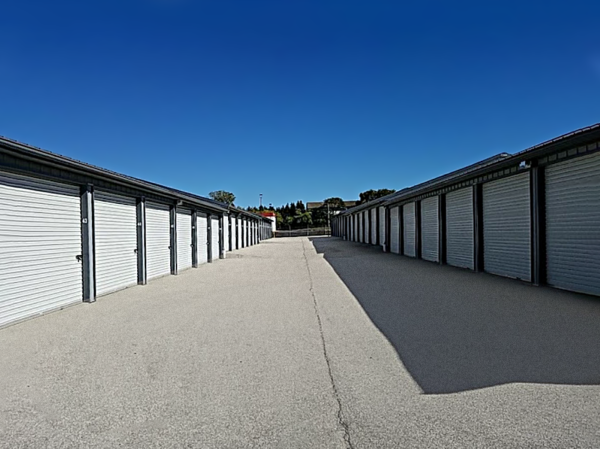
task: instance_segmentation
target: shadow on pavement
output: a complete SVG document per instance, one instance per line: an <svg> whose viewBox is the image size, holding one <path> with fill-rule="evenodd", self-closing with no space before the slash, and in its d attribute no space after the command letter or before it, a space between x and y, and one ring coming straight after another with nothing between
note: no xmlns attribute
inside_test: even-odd
<svg viewBox="0 0 600 449"><path fill-rule="evenodd" d="M521 282L391 254L382 253L381 248L348 242L335 238L310 238L317 252L322 254L356 298L366 313L394 347L408 371L426 394L451 393L516 382L580 385L600 385L600 299L554 289L535 287Z"/></svg>

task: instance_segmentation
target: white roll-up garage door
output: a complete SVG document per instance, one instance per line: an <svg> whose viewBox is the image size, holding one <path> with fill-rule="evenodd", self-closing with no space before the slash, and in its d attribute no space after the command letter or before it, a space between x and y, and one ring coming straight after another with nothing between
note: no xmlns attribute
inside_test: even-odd
<svg viewBox="0 0 600 449"><path fill-rule="evenodd" d="M212 260L214 261L219 259L219 219L217 218L211 217L211 231L212 237L211 241L212 245Z"/></svg>
<svg viewBox="0 0 600 449"><path fill-rule="evenodd" d="M400 243L399 214L399 207L394 207L390 209L390 251L393 253L400 254Z"/></svg>
<svg viewBox="0 0 600 449"><path fill-rule="evenodd" d="M146 205L146 256L147 278L150 279L169 274L171 273L170 254L170 206L158 204L148 202Z"/></svg>
<svg viewBox="0 0 600 449"><path fill-rule="evenodd" d="M403 225L404 255L415 257L416 253L415 212L415 202L404 205L402 211L403 215Z"/></svg>
<svg viewBox="0 0 600 449"><path fill-rule="evenodd" d="M374 208L370 210L371 214L371 244L376 246L377 242L377 210L378 209Z"/></svg>
<svg viewBox="0 0 600 449"><path fill-rule="evenodd" d="M231 250L234 251L236 250L236 241L237 237L236 224L236 217L231 217Z"/></svg>
<svg viewBox="0 0 600 449"><path fill-rule="evenodd" d="M530 211L529 172L521 174L483 184L483 199L484 267L486 272L529 281L531 277L530 234Z"/></svg>
<svg viewBox="0 0 600 449"><path fill-rule="evenodd" d="M226 254L229 249L229 219L228 215L225 214L223 217L223 253L226 258Z"/></svg>
<svg viewBox="0 0 600 449"><path fill-rule="evenodd" d="M197 254L198 264L203 264L208 262L208 227L207 218L205 214L198 213L197 216Z"/></svg>
<svg viewBox="0 0 600 449"><path fill-rule="evenodd" d="M102 295L137 284L137 231L136 202L135 198L120 196L98 191L94 193L96 270L96 287L97 295Z"/></svg>
<svg viewBox="0 0 600 449"><path fill-rule="evenodd" d="M421 238L421 247L422 251L421 255L424 260L438 262L439 260L438 254L439 244L439 230L438 207L438 196L423 199L421 202L421 230L420 234Z"/></svg>
<svg viewBox="0 0 600 449"><path fill-rule="evenodd" d="M469 187L450 192L446 196L446 258L449 265L466 268L474 269L474 235L473 212L473 188Z"/></svg>
<svg viewBox="0 0 600 449"><path fill-rule="evenodd" d="M238 217L237 222L237 240L239 249L243 248L243 235L242 237L243 229L243 221L242 219Z"/></svg>
<svg viewBox="0 0 600 449"><path fill-rule="evenodd" d="M82 301L82 266L76 257L82 254L80 202L79 188L71 186L2 173L0 177L0 326Z"/></svg>
<svg viewBox="0 0 600 449"><path fill-rule="evenodd" d="M594 154L548 166L546 170L546 242L547 264L547 282L552 286L600 296L600 154Z"/></svg>
<svg viewBox="0 0 600 449"><path fill-rule="evenodd" d="M177 213L177 270L180 272L192 266L192 237L191 210L177 208Z"/></svg>
<svg viewBox="0 0 600 449"><path fill-rule="evenodd" d="M380 207L378 212L379 214L379 244L380 246L384 246L386 242L385 243L386 235L386 228L385 213L385 209L384 207Z"/></svg>

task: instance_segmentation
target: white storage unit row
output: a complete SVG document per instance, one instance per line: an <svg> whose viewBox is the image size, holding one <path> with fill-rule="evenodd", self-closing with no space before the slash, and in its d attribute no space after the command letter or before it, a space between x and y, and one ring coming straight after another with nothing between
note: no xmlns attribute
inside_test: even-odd
<svg viewBox="0 0 600 449"><path fill-rule="evenodd" d="M225 214L223 217L223 254L226 258L226 254L229 249L229 219L228 215Z"/></svg>
<svg viewBox="0 0 600 449"><path fill-rule="evenodd" d="M212 249L212 260L215 261L219 259L219 219L215 217L211 217L211 233L212 239L211 237Z"/></svg>
<svg viewBox="0 0 600 449"><path fill-rule="evenodd" d="M0 172L0 326L82 301L82 265L76 257L82 254L80 202L79 187L48 182Z"/></svg>
<svg viewBox="0 0 600 449"><path fill-rule="evenodd" d="M446 260L449 265L465 268L474 269L474 243L473 200L473 187L467 187L451 192L446 195Z"/></svg>
<svg viewBox="0 0 600 449"><path fill-rule="evenodd" d="M146 205L146 263L147 277L149 280L160 276L166 275L171 273L170 248L170 209L168 205L157 204L148 202Z"/></svg>
<svg viewBox="0 0 600 449"><path fill-rule="evenodd" d="M199 265L203 264L208 262L208 226L207 215L199 213L197 215L197 243L196 247L197 253L197 260Z"/></svg>
<svg viewBox="0 0 600 449"><path fill-rule="evenodd" d="M556 287L591 294L600 295L600 154L596 153L547 166L545 181L546 213L546 235L547 279L548 284Z"/></svg>
<svg viewBox="0 0 600 449"><path fill-rule="evenodd" d="M483 184L483 196L484 270L490 273L529 281L531 277L531 270L530 195L530 174L527 172Z"/></svg>
<svg viewBox="0 0 600 449"><path fill-rule="evenodd" d="M392 207L390 210L390 251L393 253L400 254L400 234L399 211L399 207Z"/></svg>
<svg viewBox="0 0 600 449"><path fill-rule="evenodd" d="M237 235L236 224L237 218L233 216L230 219L231 227L230 231L231 235L231 250L234 251L236 250L236 243Z"/></svg>
<svg viewBox="0 0 600 449"><path fill-rule="evenodd" d="M370 226L371 232L371 244L376 246L377 242L377 208L372 208L374 209L370 209L371 217L371 222Z"/></svg>
<svg viewBox="0 0 600 449"><path fill-rule="evenodd" d="M120 196L105 192L98 191L94 192L94 206L96 285L96 295L102 295L122 289L137 284L137 227L136 204L135 198Z"/></svg>
<svg viewBox="0 0 600 449"><path fill-rule="evenodd" d="M383 207L379 207L378 211L379 215L379 245L383 247L386 243L385 238L386 240L386 227L385 212L385 208Z"/></svg>
<svg viewBox="0 0 600 449"><path fill-rule="evenodd" d="M439 199L438 195L433 197L425 198L420 202L421 212L421 230L420 234L421 240L421 255L422 259L435 262L439 262L439 232L438 203Z"/></svg>
<svg viewBox="0 0 600 449"><path fill-rule="evenodd" d="M416 224L415 203L405 204L402 209L403 217L403 229L404 255L412 257L416 257Z"/></svg>
<svg viewBox="0 0 600 449"><path fill-rule="evenodd" d="M192 235L191 210L177 208L177 215L176 223L177 231L177 270L179 272L192 267Z"/></svg>

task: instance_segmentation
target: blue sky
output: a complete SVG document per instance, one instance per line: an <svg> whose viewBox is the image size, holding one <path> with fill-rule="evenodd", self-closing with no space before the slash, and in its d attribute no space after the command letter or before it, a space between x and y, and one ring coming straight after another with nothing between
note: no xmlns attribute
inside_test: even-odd
<svg viewBox="0 0 600 449"><path fill-rule="evenodd" d="M257 205L260 192L266 204L278 205L295 200L313 201L332 196L354 199L367 188L403 188L504 151L515 152L570 131L599 122L600 72L599 3L590 1L428 1L416 2L382 1L275 0L199 1L173 0L33 1L3 1L0 46L0 134L109 169L203 195L220 188L234 192L239 206Z"/></svg>

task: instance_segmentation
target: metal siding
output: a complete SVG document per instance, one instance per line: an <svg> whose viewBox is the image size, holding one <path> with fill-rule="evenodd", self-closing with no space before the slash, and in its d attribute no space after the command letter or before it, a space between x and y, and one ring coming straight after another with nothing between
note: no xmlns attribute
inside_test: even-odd
<svg viewBox="0 0 600 449"><path fill-rule="evenodd" d="M386 233L385 224L386 226L385 219L385 208L383 207L379 207L378 214L379 212L379 233L380 239L379 243L382 248L385 244Z"/></svg>
<svg viewBox="0 0 600 449"><path fill-rule="evenodd" d="M237 237L236 228L236 217L231 217L231 223L232 245L231 249L233 252L236 248L236 241Z"/></svg>
<svg viewBox="0 0 600 449"><path fill-rule="evenodd" d="M0 326L25 318L82 301L82 266L76 257L82 254L80 203L79 188L6 174L0 174Z"/></svg>
<svg viewBox="0 0 600 449"><path fill-rule="evenodd" d="M198 213L197 216L197 254L198 264L203 264L208 262L208 223L206 215Z"/></svg>
<svg viewBox="0 0 600 449"><path fill-rule="evenodd" d="M483 184L483 231L484 267L485 271L495 274L529 281L531 270L530 200L529 177L529 172Z"/></svg>
<svg viewBox="0 0 600 449"><path fill-rule="evenodd" d="M404 244L404 255L415 257L416 255L416 247L415 218L415 202L403 205L403 216L404 228L403 232Z"/></svg>
<svg viewBox="0 0 600 449"><path fill-rule="evenodd" d="M229 218L227 214L224 214L223 219L223 252L225 256L226 254L229 249L228 247L229 243L229 228L228 224L229 222Z"/></svg>
<svg viewBox="0 0 600 449"><path fill-rule="evenodd" d="M438 206L439 197L435 196L424 199L421 202L421 238L422 258L429 261L438 262L439 260L439 229Z"/></svg>
<svg viewBox="0 0 600 449"><path fill-rule="evenodd" d="M400 250L399 231L400 233L399 226L399 207L393 207L390 211L390 227L391 225L390 234L390 251L393 253L399 254Z"/></svg>
<svg viewBox="0 0 600 449"><path fill-rule="evenodd" d="M147 278L150 279L165 275L170 274L171 270L170 265L170 225L169 206L150 203L146 203L146 256Z"/></svg>
<svg viewBox="0 0 600 449"><path fill-rule="evenodd" d="M102 295L137 284L137 234L136 199L129 197L124 197L102 192L94 192L96 276L96 285L97 295Z"/></svg>
<svg viewBox="0 0 600 449"><path fill-rule="evenodd" d="M212 246L212 261L219 259L219 222L218 218L211 218L211 228L212 240L211 238Z"/></svg>
<svg viewBox="0 0 600 449"><path fill-rule="evenodd" d="M177 226L177 259L178 271L181 271L192 266L192 237L191 214L191 210L181 209L177 208L177 218L176 222Z"/></svg>
<svg viewBox="0 0 600 449"><path fill-rule="evenodd" d="M547 280L548 284L561 288L600 296L600 154L594 154L551 165L546 170L545 192L546 198L546 236Z"/></svg>
<svg viewBox="0 0 600 449"><path fill-rule="evenodd" d="M377 243L377 209L375 208L371 210L371 244L376 245Z"/></svg>
<svg viewBox="0 0 600 449"><path fill-rule="evenodd" d="M449 265L466 268L474 269L474 234L473 211L473 189L471 187L461 189L451 192L446 195L446 261Z"/></svg>

